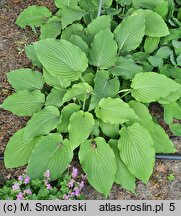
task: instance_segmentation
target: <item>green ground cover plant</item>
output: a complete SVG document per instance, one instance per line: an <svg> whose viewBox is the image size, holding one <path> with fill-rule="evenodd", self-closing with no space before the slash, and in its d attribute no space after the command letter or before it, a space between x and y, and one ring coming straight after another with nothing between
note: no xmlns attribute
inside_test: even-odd
<svg viewBox="0 0 181 216"><path fill-rule="evenodd" d="M30 26L35 33L40 35L38 41L25 47L27 57L32 61L33 68L22 68L9 72L7 77L15 92L4 101L1 107L19 116L29 116L30 118L26 126L13 135L7 145L5 152L5 164L7 168L12 168L27 165L27 172L31 179L43 178L44 171L51 170L51 181L59 178L72 161L74 154L78 154L81 166L86 174L89 183L99 192L107 196L115 182L130 191L135 192L135 180L139 179L147 183L152 173L155 161L155 153L175 153L176 149L164 130L156 121L149 112L149 104L155 102L161 104L164 110L164 119L175 135L181 135L181 125L174 119L181 120L181 43L179 39L181 35L181 15L180 2L171 0L104 0L101 8L99 0L54 0L57 10L52 13L47 7L33 5L22 11L17 19L16 24L23 28Z"/></svg>
<svg viewBox="0 0 181 216"><path fill-rule="evenodd" d="M1 188L0 189L0 200L53 200L57 199L64 200L80 200L85 198L81 195L81 193L83 188L86 180L86 176L82 176L78 173L78 169L74 167L72 168L69 167L68 172L63 173L57 180L52 182L51 179L51 174L49 170L45 171L43 175L43 178L39 179L31 179L28 175L24 174L19 176L18 177L17 179L13 179L6 181L6 184Z"/></svg>

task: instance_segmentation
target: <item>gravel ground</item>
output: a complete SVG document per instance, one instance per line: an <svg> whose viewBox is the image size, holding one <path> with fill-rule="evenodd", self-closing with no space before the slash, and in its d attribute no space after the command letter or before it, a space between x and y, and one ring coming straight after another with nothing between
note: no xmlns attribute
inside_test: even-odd
<svg viewBox="0 0 181 216"><path fill-rule="evenodd" d="M36 36L28 29L22 30L15 25L16 18L21 10L32 4L40 5L44 5L51 9L54 9L53 0L46 1L30 0L10 0L1 0L0 3L0 104L13 91L11 87L7 82L6 75L8 71L23 67L31 67L31 64L24 54L24 46L36 40ZM181 162L177 161L157 161L154 172L148 184L146 185L138 181L137 184L137 190L136 194L129 193L121 188L117 185L114 185L110 195L108 199L138 199L142 200L147 199L151 200L156 199L166 199L170 200L177 199L181 199ZM2 154L9 139L14 133L25 125L28 119L18 117L13 115L9 112L0 109L0 154ZM0 185L4 178L8 178L15 177L24 171L25 168L6 170L2 162L0 162ZM106 199L94 190L91 186L87 184L83 192L86 199ZM154 105L151 110L154 115L156 116L160 123L170 135L170 133L167 126L163 124L162 116L160 107ZM173 142L181 153L181 138L174 138ZM168 177L172 173L175 177L174 181L169 181Z"/></svg>

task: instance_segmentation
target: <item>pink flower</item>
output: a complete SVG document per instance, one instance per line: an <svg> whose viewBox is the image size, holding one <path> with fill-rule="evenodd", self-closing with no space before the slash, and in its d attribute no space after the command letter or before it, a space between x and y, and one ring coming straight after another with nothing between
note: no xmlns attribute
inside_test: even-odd
<svg viewBox="0 0 181 216"><path fill-rule="evenodd" d="M15 183L12 187L13 190L15 191L20 190L20 186L19 183Z"/></svg>
<svg viewBox="0 0 181 216"><path fill-rule="evenodd" d="M23 180L23 176L20 175L18 178L19 181L22 181Z"/></svg>
<svg viewBox="0 0 181 216"><path fill-rule="evenodd" d="M75 195L74 191L73 193L72 191L70 194L70 197L74 197Z"/></svg>
<svg viewBox="0 0 181 216"><path fill-rule="evenodd" d="M77 188L74 193L76 195L74 196L79 196L80 194L80 188Z"/></svg>
<svg viewBox="0 0 181 216"><path fill-rule="evenodd" d="M70 196L68 195L64 195L63 198L65 200L69 200Z"/></svg>
<svg viewBox="0 0 181 216"><path fill-rule="evenodd" d="M74 167L73 166L72 177L75 178L76 178L78 174L78 169Z"/></svg>
<svg viewBox="0 0 181 216"><path fill-rule="evenodd" d="M28 184L30 181L30 177L28 175L24 180L24 184Z"/></svg>
<svg viewBox="0 0 181 216"><path fill-rule="evenodd" d="M24 200L23 193L21 192L16 196L17 200Z"/></svg>
<svg viewBox="0 0 181 216"><path fill-rule="evenodd" d="M44 177L49 178L50 178L50 170L46 170L48 171L44 172Z"/></svg>
<svg viewBox="0 0 181 216"><path fill-rule="evenodd" d="M46 185L48 190L51 190L52 188L53 187L49 184Z"/></svg>
<svg viewBox="0 0 181 216"><path fill-rule="evenodd" d="M75 180L71 179L68 184L69 189L70 188L73 188L74 186L74 181Z"/></svg>
<svg viewBox="0 0 181 216"><path fill-rule="evenodd" d="M81 182L79 185L81 191L83 189L85 184L84 185L84 181L81 181Z"/></svg>
<svg viewBox="0 0 181 216"><path fill-rule="evenodd" d="M30 195L32 194L32 191L30 189L26 189L25 191L24 189L24 193Z"/></svg>

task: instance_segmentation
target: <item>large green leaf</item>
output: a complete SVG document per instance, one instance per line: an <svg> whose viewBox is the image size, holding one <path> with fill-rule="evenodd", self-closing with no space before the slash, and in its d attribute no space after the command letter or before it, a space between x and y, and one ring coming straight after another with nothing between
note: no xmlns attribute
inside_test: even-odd
<svg viewBox="0 0 181 216"><path fill-rule="evenodd" d="M23 90L13 94L7 98L5 100L1 106L3 108L17 115L22 116L31 116L35 113L39 111L41 109L45 102L45 95L38 90L32 91Z"/></svg>
<svg viewBox="0 0 181 216"><path fill-rule="evenodd" d="M170 103L166 105L162 106L164 107L164 119L167 124L169 124L173 123L173 119L175 118L177 119L181 119L181 108L177 102L173 102L171 103Z"/></svg>
<svg viewBox="0 0 181 216"><path fill-rule="evenodd" d="M164 130L160 125L154 124L154 129L151 131L149 131L151 135L154 142L155 152L158 153L175 153L177 151L174 146L172 141L169 138L169 137Z"/></svg>
<svg viewBox="0 0 181 216"><path fill-rule="evenodd" d="M142 67L136 64L133 60L133 59L126 57L124 57L120 56L117 60L115 66L112 68L108 70L114 75L117 76L121 76L123 79L128 80L132 79L136 74L142 72Z"/></svg>
<svg viewBox="0 0 181 216"><path fill-rule="evenodd" d="M164 19L168 18L168 8L169 10L168 6L168 2L167 1L163 2L163 3L158 5L158 6L155 7L153 11L157 12L160 16Z"/></svg>
<svg viewBox="0 0 181 216"><path fill-rule="evenodd" d="M124 6L129 5L132 3L132 0L114 0L117 2L120 4L122 5L120 6Z"/></svg>
<svg viewBox="0 0 181 216"><path fill-rule="evenodd" d="M144 44L144 48L145 52L152 53L156 48L157 50L158 45L160 41L160 37L146 37Z"/></svg>
<svg viewBox="0 0 181 216"><path fill-rule="evenodd" d="M117 45L113 37L113 35L110 29L105 29L98 33L94 38L90 51L89 63L102 69L106 69L112 66L113 66L116 61L117 53Z"/></svg>
<svg viewBox="0 0 181 216"><path fill-rule="evenodd" d="M138 8L144 8L153 9L157 6L165 2L163 1L165 0L132 0L133 6L133 7Z"/></svg>
<svg viewBox="0 0 181 216"><path fill-rule="evenodd" d="M170 129L173 134L177 136L181 136L181 124L179 123L173 123L169 125Z"/></svg>
<svg viewBox="0 0 181 216"><path fill-rule="evenodd" d="M133 101L133 100L129 102L129 106L133 109L139 118L137 121L138 122L144 127L148 130L151 135L153 140L156 153L171 153L175 152L175 148L174 148L173 144L166 133L165 132L162 127L158 125L153 122L151 114L149 112L148 108L143 104L137 101Z"/></svg>
<svg viewBox="0 0 181 216"><path fill-rule="evenodd" d="M127 190L128 190L134 193L135 191L136 186L135 181L136 180L134 176L127 168L121 159L118 147L118 141L116 140L111 140L110 139L109 144L113 150L115 155L117 168L116 171L115 182L120 185Z"/></svg>
<svg viewBox="0 0 181 216"><path fill-rule="evenodd" d="M89 41L92 42L94 38L95 35L101 31L105 29L107 29L111 27L111 17L107 15L103 15L101 16L100 16L94 19L93 20L87 27L86 32L88 36Z"/></svg>
<svg viewBox="0 0 181 216"><path fill-rule="evenodd" d="M63 28L64 28L68 25L72 24L75 21L79 20L88 13L86 12L79 7L78 6L74 8L67 8L67 7L60 9L57 13L57 15L61 17L61 20Z"/></svg>
<svg viewBox="0 0 181 216"><path fill-rule="evenodd" d="M62 88L67 88L69 85L70 87L71 81L66 80L58 77L56 76L54 76L45 69L43 69L43 77L44 77L46 82L49 86L53 86L55 89L62 90Z"/></svg>
<svg viewBox="0 0 181 216"><path fill-rule="evenodd" d="M93 129L94 123L94 119L92 114L87 112L79 111L77 112L75 112L72 116L71 114L70 122L68 128L69 134L69 138L71 142L72 147L75 148L77 147L88 138L90 134Z"/></svg>
<svg viewBox="0 0 181 216"><path fill-rule="evenodd" d="M36 53L35 50L34 45L30 44L31 45L25 46L25 51L27 58L29 58L34 66L41 67L42 67L42 65L38 58Z"/></svg>
<svg viewBox="0 0 181 216"><path fill-rule="evenodd" d="M80 49L69 42L65 40L45 39L35 43L35 49L38 57L40 61L45 68L51 75L56 76L60 78L72 81L72 80L76 80L80 77L82 72L86 70L88 61L86 55Z"/></svg>
<svg viewBox="0 0 181 216"><path fill-rule="evenodd" d="M40 39L52 38L56 38L59 34L60 36L62 25L61 27L61 23L57 21L50 21L52 22L47 22L47 23L41 26L41 32Z"/></svg>
<svg viewBox="0 0 181 216"><path fill-rule="evenodd" d="M156 73L152 72L147 72L145 73L139 73L133 78L131 86L133 88L131 92L132 96L137 100L146 103L153 102L158 100L161 98L167 97L170 93L174 92L180 89L180 85L171 79L161 74Z"/></svg>
<svg viewBox="0 0 181 216"><path fill-rule="evenodd" d="M164 62L163 63L163 59L159 56L150 56L148 59L149 63L154 67L162 68L160 67L162 67Z"/></svg>
<svg viewBox="0 0 181 216"><path fill-rule="evenodd" d="M28 122L26 128L25 126L24 138L28 140L37 136L44 135L48 134L48 133L56 128L61 121L60 114L59 110L55 107L51 106L47 106L49 107L46 107L37 113L33 115L31 119Z"/></svg>
<svg viewBox="0 0 181 216"><path fill-rule="evenodd" d="M69 26L66 28L65 29L62 33L61 35L61 39L68 40L70 40L70 37L74 34L81 36L83 35L83 26L81 24L77 23L75 24L73 24Z"/></svg>
<svg viewBox="0 0 181 216"><path fill-rule="evenodd" d="M70 163L73 157L73 153L68 142L66 140L62 140L62 138L60 134L49 134L49 135L40 140L36 146L31 156L29 161L27 170L29 175L31 179L35 179L38 178L42 179L45 171L50 170L51 176L51 180L54 180L61 176L61 175L66 169Z"/></svg>
<svg viewBox="0 0 181 216"><path fill-rule="evenodd" d="M179 55L178 56L176 60L177 62L177 65L181 67L181 54Z"/></svg>
<svg viewBox="0 0 181 216"><path fill-rule="evenodd" d="M86 42L78 35L72 35L70 38L70 42L81 49L88 57L89 52L89 48Z"/></svg>
<svg viewBox="0 0 181 216"><path fill-rule="evenodd" d="M72 103L69 104L62 109L61 113L62 117L62 121L61 122L58 126L57 128L58 132L63 133L67 133L68 131L68 127L70 120L70 118L73 113L78 111L79 109L80 111L80 106L76 104Z"/></svg>
<svg viewBox="0 0 181 216"><path fill-rule="evenodd" d="M179 38L181 37L181 28L170 28L169 31L170 31L170 35L167 36L163 38L162 37L161 44L164 44L166 41L166 43ZM170 2L174 0L169 0Z"/></svg>
<svg viewBox="0 0 181 216"><path fill-rule="evenodd" d="M145 10L144 12L145 18L145 35L152 37L161 37L166 36L170 34L168 28L166 24L160 15L155 12L149 10Z"/></svg>
<svg viewBox="0 0 181 216"><path fill-rule="evenodd" d="M18 17L16 21L16 24L20 26L21 28L25 28L28 24L30 26L34 26L36 27L40 26L46 22L47 18L51 17L52 15L51 11L47 10L49 9L43 6L38 6L32 5L34 6L30 6L22 11Z"/></svg>
<svg viewBox="0 0 181 216"><path fill-rule="evenodd" d="M74 98L75 98L82 101L86 100L90 95L91 94L93 90L91 86L87 83L77 83L79 84L74 84L65 94L63 98L63 102L65 102L69 101Z"/></svg>
<svg viewBox="0 0 181 216"><path fill-rule="evenodd" d="M30 69L23 68L21 69L13 70L7 74L8 80L8 81L16 91L23 90L31 90L42 89L44 84L44 79L41 73L37 71L34 71Z"/></svg>
<svg viewBox="0 0 181 216"><path fill-rule="evenodd" d="M55 0L55 4L58 8L62 8L66 7L75 8L78 4L80 1L81 0Z"/></svg>
<svg viewBox="0 0 181 216"><path fill-rule="evenodd" d="M115 38L119 46L119 48L122 52L126 51L130 51L136 49L140 44L144 35L145 31L145 19L143 14L136 14L136 13L124 19L117 27L114 32L115 36Z"/></svg>
<svg viewBox="0 0 181 216"><path fill-rule="evenodd" d="M135 113L129 106L129 105L122 100L118 98L114 99L110 98L105 98L101 99L95 111L97 117L103 121L103 122L113 124L121 124L128 121L137 119L138 118Z"/></svg>
<svg viewBox="0 0 181 216"><path fill-rule="evenodd" d="M114 124L106 123L100 120L99 119L99 124L102 131L105 135L111 138L117 138L119 135L119 124Z"/></svg>
<svg viewBox="0 0 181 216"><path fill-rule="evenodd" d="M150 114L148 109L145 105L140 102L132 100L128 103L129 105L134 111L139 118L138 117L137 122L139 122L139 123L150 131L150 130L154 130L154 122L153 122L151 114Z"/></svg>
<svg viewBox="0 0 181 216"><path fill-rule="evenodd" d="M80 0L79 5L81 8L85 10L90 12L90 13L94 11L97 11L98 10L97 6L93 3L93 0L88 0L90 1L84 0Z"/></svg>
<svg viewBox="0 0 181 216"><path fill-rule="evenodd" d="M88 83L89 85L94 86L94 81L96 73L95 72L92 68L88 68L87 70L82 77L84 81Z"/></svg>
<svg viewBox="0 0 181 216"><path fill-rule="evenodd" d="M103 6L109 8L112 4L113 0L103 0L102 3ZM100 0L92 0L95 5L98 6L99 6Z"/></svg>
<svg viewBox="0 0 181 216"><path fill-rule="evenodd" d="M45 105L48 106L54 106L58 108L62 106L63 104L63 98L65 94L66 90L64 89L56 89L52 88L52 89L48 96L47 96Z"/></svg>
<svg viewBox="0 0 181 216"><path fill-rule="evenodd" d="M99 125L100 127L99 120L97 119L95 119L95 123L92 131L91 134L92 135L96 137L98 137L100 133L100 130Z"/></svg>
<svg viewBox="0 0 181 216"><path fill-rule="evenodd" d="M5 157L4 159L6 168L14 168L26 165L28 162L30 156L35 146L41 138L42 137L38 137L32 140L26 141L28 140L24 140L24 128L15 133L10 139L6 147L4 155Z"/></svg>
<svg viewBox="0 0 181 216"><path fill-rule="evenodd" d="M118 93L120 85L118 78L109 79L109 72L107 71L98 71L96 74L94 81L94 88L93 93L91 99L89 110L90 110L94 109L102 98L113 97L115 97Z"/></svg>
<svg viewBox="0 0 181 216"><path fill-rule="evenodd" d="M140 179L145 183L147 183L152 173L154 165L155 157L155 152L153 144L153 141L148 131L138 123L134 123L134 124L126 128L125 127L121 129L120 134L120 138L118 142L118 146L120 151L120 156L124 163L132 174L139 179Z"/></svg>
<svg viewBox="0 0 181 216"><path fill-rule="evenodd" d="M81 144L79 155L80 162L83 169L87 176L89 183L99 192L105 195L106 196L108 195L110 191L114 181L116 172L116 167L115 156L112 149L110 147L103 138L99 137L92 140L88 140Z"/></svg>
<svg viewBox="0 0 181 216"><path fill-rule="evenodd" d="M163 98L161 98L157 101L164 106L165 105L169 104L173 102L176 102L181 96L181 84L180 87L177 91L170 93L167 97ZM179 78L178 80L180 80Z"/></svg>
<svg viewBox="0 0 181 216"><path fill-rule="evenodd" d="M173 52L170 48L171 47L166 46L162 46L161 49L160 47L155 56L157 57L161 57L163 59L168 59Z"/></svg>

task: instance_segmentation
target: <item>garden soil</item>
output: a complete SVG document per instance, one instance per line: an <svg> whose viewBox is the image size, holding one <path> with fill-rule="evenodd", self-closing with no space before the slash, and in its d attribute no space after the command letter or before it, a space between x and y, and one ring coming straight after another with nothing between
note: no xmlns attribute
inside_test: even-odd
<svg viewBox="0 0 181 216"><path fill-rule="evenodd" d="M30 0L0 0L0 103L2 103L5 98L13 92L13 90L7 81L6 74L8 71L24 67L28 68L32 66L28 59L25 57L24 46L37 40L36 35L28 27L24 30L19 28L15 23L16 18L21 11L28 6L33 4L40 5L44 5L53 10L55 9L53 2L53 0L46 1ZM137 184L136 194L130 193L123 189L117 185L114 185L110 194L109 199L138 199L142 200L149 199L147 200L162 199L166 200L181 199L181 161L156 161L154 172L148 184L146 185L138 181ZM28 119L26 118L21 118L14 115L9 112L0 109L0 154L4 152L5 147L9 139L16 131L25 126ZM25 168L15 169L5 169L3 162L0 162L0 184L6 179L17 176L26 170ZM83 191L83 194L86 199L107 199L98 193L87 183ZM170 136L169 128L163 123L162 110L158 105L152 105L151 111ZM177 150L181 152L181 138L172 138ZM169 175L173 175L176 177L171 180L168 180ZM78 167L78 162L74 162Z"/></svg>

